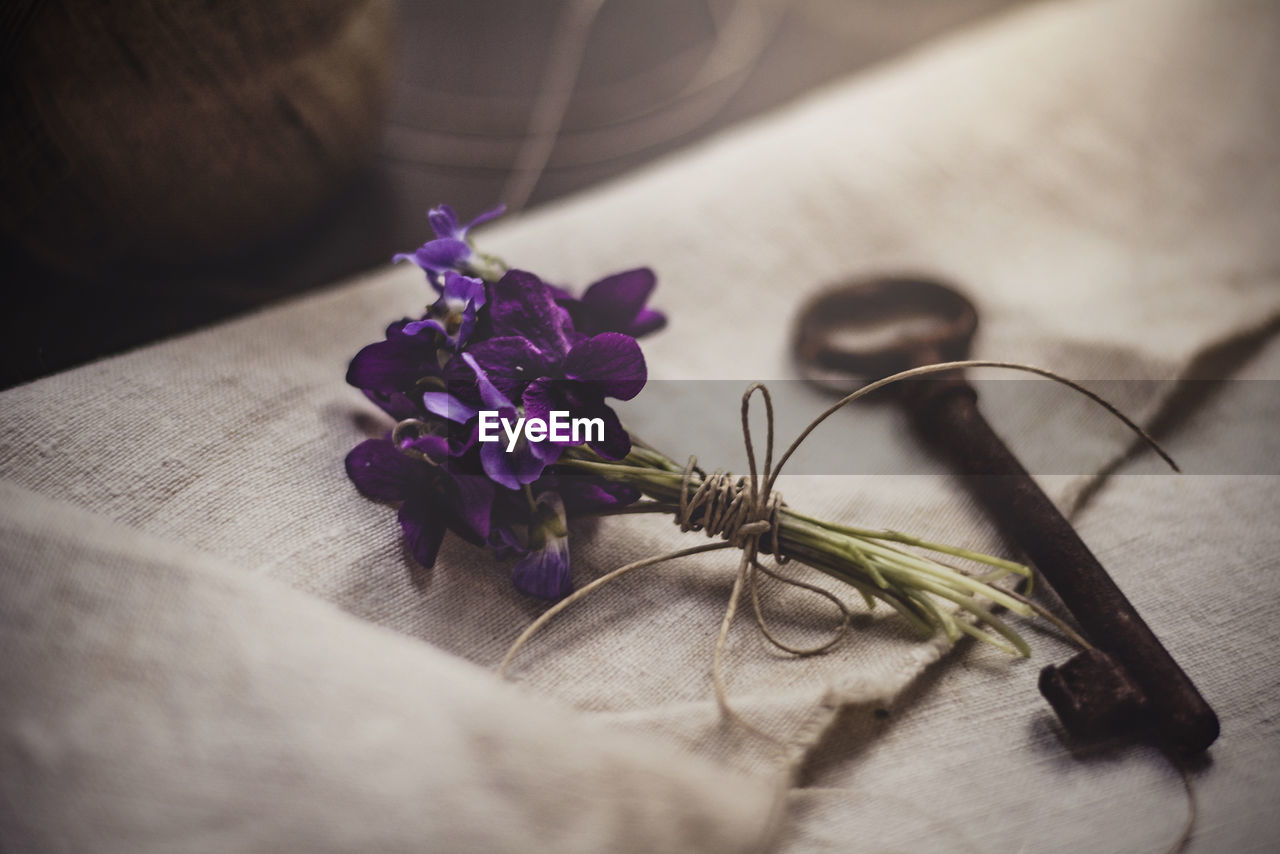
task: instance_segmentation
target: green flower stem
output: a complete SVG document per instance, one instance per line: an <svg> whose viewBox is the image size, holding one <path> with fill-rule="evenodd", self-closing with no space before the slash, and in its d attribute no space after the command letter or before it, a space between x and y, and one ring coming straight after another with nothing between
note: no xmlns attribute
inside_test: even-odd
<svg viewBox="0 0 1280 854"><path fill-rule="evenodd" d="M900 543L993 566L1010 573L1022 575L1030 581L1032 577L1029 568L1025 565L1002 558L954 546L928 541L900 532L889 530L864 529L823 521L796 511L788 511L797 518L855 537L874 540Z"/></svg>
<svg viewBox="0 0 1280 854"><path fill-rule="evenodd" d="M827 522L782 506L779 515L779 553L805 564L856 590L872 608L877 600L885 602L919 630L929 634L939 630L955 641L966 633L1013 655L1028 656L1031 651L1020 635L989 609L996 605L1026 618L1047 612L1021 595L995 586L992 582L1014 573L1030 580L1032 571L1024 565L1001 558L892 531L880 531ZM604 460L583 446L568 449L557 465L634 486L651 500L610 512L678 514L686 467L638 441L626 459L615 461ZM985 575L972 575L927 555L906 551L899 545L976 562L994 568ZM696 489L705 476L696 469L690 474L690 487ZM768 549L767 538L760 545Z"/></svg>

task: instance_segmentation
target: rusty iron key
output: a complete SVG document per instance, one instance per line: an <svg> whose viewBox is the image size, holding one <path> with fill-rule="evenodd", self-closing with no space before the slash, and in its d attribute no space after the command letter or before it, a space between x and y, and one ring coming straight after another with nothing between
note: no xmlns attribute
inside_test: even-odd
<svg viewBox="0 0 1280 854"><path fill-rule="evenodd" d="M1004 536L1023 550L1059 597L1095 649L1082 652L1060 666L1045 666L1038 685L1067 730L1080 737L1093 738L1147 731L1178 753L1200 753L1218 737L1218 717L1068 522L986 421L977 407L977 394L959 372L950 372L937 379L911 381L901 397L918 435L947 459L994 520ZM812 378L853 377L873 379L923 364L964 359L978 322L974 305L954 289L925 278L894 278L856 282L819 295L801 311L793 344L796 358Z"/></svg>

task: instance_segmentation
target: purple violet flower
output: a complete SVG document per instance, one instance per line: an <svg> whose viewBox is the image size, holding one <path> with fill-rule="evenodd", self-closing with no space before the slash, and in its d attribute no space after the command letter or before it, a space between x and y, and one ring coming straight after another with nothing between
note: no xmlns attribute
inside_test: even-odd
<svg viewBox="0 0 1280 854"><path fill-rule="evenodd" d="M634 398L644 386L647 375L643 355L635 339L620 333L606 332L580 341L572 347L555 375L540 377L529 384L522 396L525 416L550 421L552 411L567 411L572 418L600 419L604 426L602 438L594 438L586 443L604 458L617 459L625 458L631 447L630 438L614 411L603 400L608 397L626 401ZM575 443L571 440L559 444L567 446Z"/></svg>
<svg viewBox="0 0 1280 854"><path fill-rule="evenodd" d="M599 454L618 460L630 451L630 439L613 410L603 401L607 397L630 401L644 386L648 375L641 350L634 338L618 332L605 332L590 337L574 336L572 324L566 312L557 304L552 289L531 273L512 269L492 288L489 313L494 337L470 347L464 357L478 384L482 379L507 403L520 400L523 416L549 421L553 411L569 412L571 418L600 419L604 424L603 438L593 437L587 444ZM446 372L448 387L468 403L483 395L481 388L468 389L472 381L455 361ZM575 443L571 440L533 443L532 453L546 462L553 462L560 452L543 446L567 446ZM487 401L484 408L496 408Z"/></svg>
<svg viewBox="0 0 1280 854"><path fill-rule="evenodd" d="M625 506L633 503L642 497L640 490L633 486L608 480L592 475L559 471L557 467L544 474L534 486L537 495L544 491L552 491L561 496L568 518L593 514L606 509Z"/></svg>
<svg viewBox="0 0 1280 854"><path fill-rule="evenodd" d="M500 205L481 214L465 225L461 225L453 209L447 205L441 205L428 212L428 220L437 238L427 242L412 253L403 253L393 256L393 261L410 260L426 272L433 287L441 290L438 275L450 270L466 273L480 272L473 261L476 255L468 236L469 230L501 215L505 210L505 205Z"/></svg>
<svg viewBox="0 0 1280 854"><path fill-rule="evenodd" d="M566 447L584 442L604 457L618 459L630 452L631 440L605 399L631 400L645 385L648 371L635 337L663 327L665 316L645 306L656 284L648 268L625 271L596 282L579 298L475 250L468 231L504 212L500 206L463 225L451 208L443 204L427 214L435 238L412 253L394 256L418 264L439 296L419 320L403 319L388 326L384 340L365 346L351 361L346 378L399 422L390 438L363 441L345 458L348 475L361 493L371 499L399 504L399 522L414 559L430 567L447 531L517 560L512 581L522 593L557 600L572 592L566 519L634 502L642 496L638 489L558 465ZM480 442L480 411L495 412L507 425L492 442L493 422L486 416L486 441ZM573 422L591 423L585 436L560 435L566 415ZM527 429L534 418L546 423L546 439Z"/></svg>
<svg viewBox="0 0 1280 854"><path fill-rule="evenodd" d="M492 299L489 311L494 339L513 337L523 338L547 359L560 360L568 352L573 325L569 314L557 304L553 290L534 274L517 269L509 271L491 287Z"/></svg>
<svg viewBox="0 0 1280 854"><path fill-rule="evenodd" d="M428 221L438 238L466 241L470 229L492 220L502 215L505 211L505 204L500 204L488 211L482 213L465 226L460 225L458 217L452 207L446 203L430 210L428 214Z"/></svg>
<svg viewBox="0 0 1280 854"><path fill-rule="evenodd" d="M529 540L527 553L512 569L513 584L520 591L528 595L551 600L559 600L570 594L573 589L570 566L568 531L563 502L557 493L549 491L541 494L536 500L529 528Z"/></svg>
<svg viewBox="0 0 1280 854"><path fill-rule="evenodd" d="M557 292L557 302L570 314L575 331L587 337L602 332L618 332L637 338L663 328L667 322L664 314L645 306L656 285L656 277L650 268L638 268L611 275L589 286L581 298L575 298L563 291Z"/></svg>
<svg viewBox="0 0 1280 854"><path fill-rule="evenodd" d="M433 454L440 454L442 449L433 437L414 437L398 448L391 439L369 439L356 446L346 457L345 465L348 475L362 495L373 500L400 503L399 522L408 545L415 559L427 568L433 564L446 530L450 530L469 542L482 546L490 535L490 517L494 496L493 485L488 478L478 475L455 474L431 459Z"/></svg>
<svg viewBox="0 0 1280 854"><path fill-rule="evenodd" d="M522 432L512 449L508 450L506 441L500 437L498 441L480 443L480 461L485 472L495 483L515 491L538 479L546 465L558 459L562 451L560 447L548 441L530 442ZM496 411L498 418L513 424L523 417L511 400L495 387L471 353L463 353L461 359L472 369L481 402L485 410ZM477 419L477 410L448 392L432 392L424 394L424 405L430 413L458 423L471 423Z"/></svg>
<svg viewBox="0 0 1280 854"><path fill-rule="evenodd" d="M348 383L360 389L374 402L396 419L412 417L419 412L416 390L424 379L442 379L440 352L445 339L437 330L427 328L414 335L406 334L405 329L412 323L406 319L391 324L386 331L386 340L364 346L349 363L346 379Z"/></svg>
<svg viewBox="0 0 1280 854"><path fill-rule="evenodd" d="M467 342L475 328L478 311L486 304L486 289L482 280L462 275L450 270L445 272L442 293L438 299L428 310L427 316L420 320L409 323L402 329L405 335L416 335L425 330L437 330L448 343L449 347L456 352Z"/></svg>

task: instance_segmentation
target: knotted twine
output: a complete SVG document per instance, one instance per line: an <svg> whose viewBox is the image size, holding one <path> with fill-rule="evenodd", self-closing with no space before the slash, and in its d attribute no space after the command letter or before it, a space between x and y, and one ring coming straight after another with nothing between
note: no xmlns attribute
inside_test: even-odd
<svg viewBox="0 0 1280 854"><path fill-rule="evenodd" d="M813 431L837 411L883 387L915 377L968 368L992 367L1031 373L1062 384L1098 404L1146 442L1175 471L1181 470L1163 448L1142 428L1110 402L1080 384L1046 369L1020 363L989 360L961 360L915 367L869 383L832 404L805 427L773 466L774 416L771 395L764 384L754 383L742 395L741 420L748 475L736 477L720 470L708 476L698 468L696 456L691 456L683 472L675 522L684 531L701 531L722 541L637 560L603 575L549 608L520 634L497 668L503 675L513 658L530 638L566 608L610 582L634 570L701 553L731 548L740 549L738 568L714 648L712 673L716 701L722 715L783 749L787 743L746 721L729 703L723 677L722 658L744 587L749 587L757 626L763 637L777 648L802 657L822 653L843 639L850 626L851 612L834 593L767 568L759 561L761 539L767 535L771 554L777 566L790 560L781 550L779 514L785 503L774 485L783 467ZM795 648L779 640L769 629L761 607L757 581L760 572L788 585L808 590L832 602L842 614L841 625L826 642L810 648ZM766 444L763 470L758 469L750 422L751 399L758 390L765 404Z"/></svg>

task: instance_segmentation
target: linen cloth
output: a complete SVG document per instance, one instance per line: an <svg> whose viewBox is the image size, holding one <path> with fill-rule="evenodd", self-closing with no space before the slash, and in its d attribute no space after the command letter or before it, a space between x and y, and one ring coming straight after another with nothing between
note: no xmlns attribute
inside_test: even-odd
<svg viewBox="0 0 1280 854"><path fill-rule="evenodd" d="M627 739L554 704L530 698L461 660L344 615L337 609L194 552L6 484L1 487L6 595L0 602L0 638L8 661L0 674L4 711L4 851L354 851L513 851L528 847L593 853L607 839L610 850L752 851L767 834L776 801L772 789L638 739Z"/></svg>
<svg viewBox="0 0 1280 854"><path fill-rule="evenodd" d="M1280 181L1277 40L1280 18L1274 3L1134 0L1044 4L942 42L622 181L480 234L486 248L558 282L584 284L626 265L654 264L671 328L644 345L655 390L795 377L787 355L790 319L804 295L849 276L905 269L942 273L972 296L983 318L975 356L1033 361L1079 379L1167 381L1124 383L1118 402L1146 421L1208 349L1273 327L1280 312ZM208 554L242 585L191 598L192 618L231 620L242 596L263 613L241 646L210 652L229 670L252 649L313 640L327 650L360 633L371 660L413 641L438 714L456 722L470 713L434 648L489 667L543 606L511 591L505 567L464 544L447 544L434 570L416 568L402 550L392 512L358 497L341 470L347 449L388 426L341 378L347 358L397 316L420 311L427 296L418 271L398 268L268 312L13 390L3 396L0 475L15 487L104 520L96 538L77 520L18 547L5 578L9 630L25 640L5 663L6 697L43 697L45 712L3 699L4 738L17 751L20 714L56 720L95 687L89 670L62 665L34 583L59 542L76 553L77 583L96 589L125 574L145 592L173 567L184 578L203 579L205 560L184 561L182 550ZM767 839L769 793L778 775L795 771L844 795L799 794L786 846L799 850L893 845L908 813L930 826L913 792L964 789L964 772L988 759L974 735L1028 741L1031 762L1055 767L1018 790L1043 816L1053 811L1063 777L1083 791L1109 772L1120 789L1154 793L1164 811L1124 829L1136 844L1157 848L1181 803L1166 771L1072 765L1046 731L1008 731L930 711L920 676L950 645L912 635L889 613L860 614L853 639L831 655L798 661L765 648L745 619L732 632L727 676L735 709L789 746L786 751L723 720L710 696L710 652L732 580L733 560L710 554L628 577L563 614L515 663L525 700L500 700L488 725L523 717L525 704L550 697L614 732L685 748L646 794L648 825L702 811L708 851ZM781 480L788 502L812 514L1002 552L990 526L951 478L926 462L924 476L806 474ZM56 833L147 839L145 815L106 795L74 814L63 805L93 794L92 776L64 774L43 754L7 779L36 850L55 848ZM1274 695L1247 686L1254 665L1213 643L1224 623L1180 619L1218 583L1201 571L1205 551L1173 551L1161 565L1161 597L1136 603L1165 641L1206 649L1187 669L1199 681L1219 667L1236 675L1213 684L1245 705ZM1104 484L1081 529L1127 590L1142 568L1104 509L1153 525L1153 536L1182 539L1201 494L1157 478L1127 486L1128 501ZM1129 440L1081 405L1028 406L996 394L983 405L1019 454L1070 443L1079 475L1103 470ZM939 707L982 692L1014 727L1044 718L1033 692L1035 664L1007 662L987 650L965 652L970 667L933 678ZM633 559L695 543L660 519L608 519L574 534L574 572L580 583ZM693 452L741 470L732 408L693 431L642 399L625 413L630 426L674 455ZM296 780L339 829L360 814L321 781L351 777L385 792L408 764L350 766L304 740L280 748L310 769ZM584 850L618 847L622 799L605 792L540 804L539 821L561 828ZM260 706L324 727L357 720L375 686L353 678L321 703L299 700L297 681L255 685ZM104 739L75 741L81 765L105 776L126 762L134 805L170 791L165 742L134 765ZM458 755L418 771L406 794L464 784L479 803L518 804L535 788L483 776ZM198 816L234 814L240 799L276 793L242 763L208 763L211 785L180 800ZM830 434L866 436L876 457L907 460L920 455L893 410L867 408L829 425ZM628 756L571 749L578 723L521 728L519 740L597 778ZM181 681L135 700L189 720L193 752L237 705L181 702ZM1211 517L1236 555L1237 576L1269 554L1264 524L1231 514L1219 500ZM772 589L767 608L790 638L819 637L832 621L820 603ZM187 851L290 844L298 813L262 811L256 838L182 838ZM908 691L897 709L923 699L931 748L912 746L909 725L889 739L875 714ZM404 832L443 847L468 836L471 813L442 810ZM93 634L75 637L75 654L103 661L101 680L126 696L112 663L134 659ZM93 599L107 626L148 625L160 615L130 610L146 596ZM1232 742L1230 774L1274 784L1256 741ZM310 595L403 637L363 633L356 622L300 617ZM830 399L789 385L783 421L795 428ZM1030 836L1027 823L987 821L983 834L1017 834L1026 851L1057 850L1060 838ZM721 766L715 788L741 796L684 801L708 760ZM416 693L386 699L400 732L413 732ZM1275 585L1256 578L1240 588L1256 603L1274 599ZM892 740L885 763L863 777L862 754ZM1081 493L1079 477L1043 481L1062 500ZM1274 506L1274 477L1251 483L1259 506ZM887 802L849 795L893 779ZM179 647L157 672L187 673ZM986 813L1003 803L1003 788L971 806ZM1222 815L1244 819L1226 786ZM346 674L363 666L335 653L334 668ZM929 790L939 748L950 764ZM72 738L52 728L50 755ZM131 543L124 559L107 547L118 537ZM14 515L12 531L30 530L31 515ZM1243 739L1248 717L1223 719ZM526 849L563 845L523 836ZM491 827L495 849L512 841Z"/></svg>

